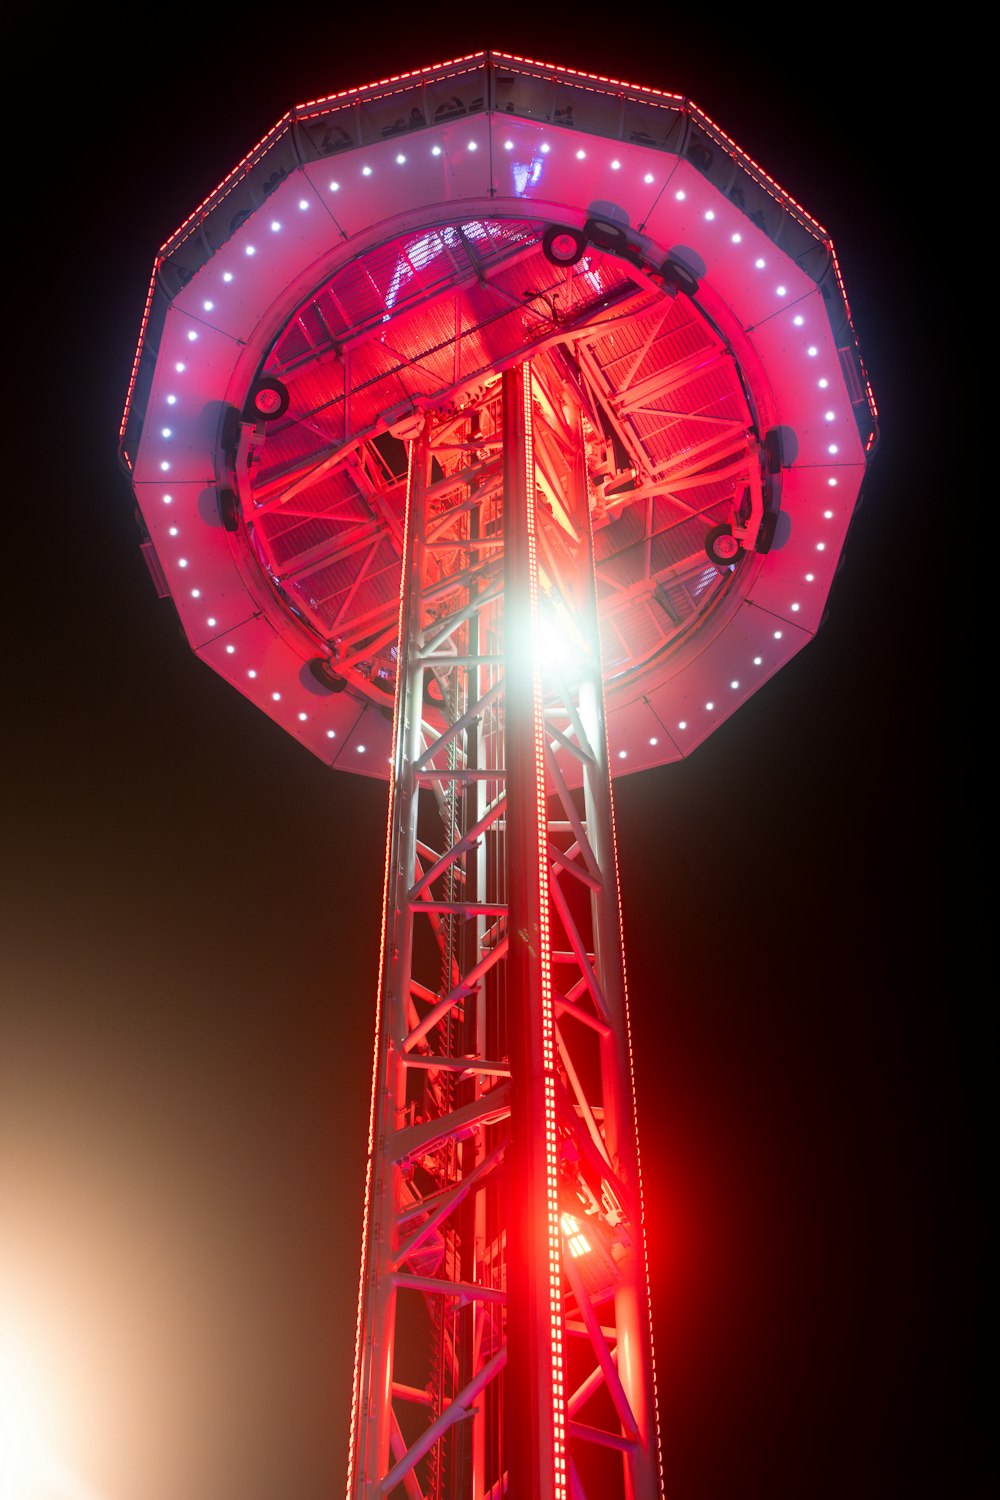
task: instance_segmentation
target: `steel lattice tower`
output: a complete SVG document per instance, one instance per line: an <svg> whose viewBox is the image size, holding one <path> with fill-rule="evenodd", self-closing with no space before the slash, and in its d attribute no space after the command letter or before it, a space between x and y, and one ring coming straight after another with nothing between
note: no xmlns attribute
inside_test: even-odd
<svg viewBox="0 0 1000 1500"><path fill-rule="evenodd" d="M324 760L389 779L385 881L348 1481L348 1500L655 1500L662 1490L611 774L683 756L815 634L876 437L875 412L827 234L686 99L486 52L292 110L159 252L122 429L120 451L144 519L146 560L199 654Z"/></svg>

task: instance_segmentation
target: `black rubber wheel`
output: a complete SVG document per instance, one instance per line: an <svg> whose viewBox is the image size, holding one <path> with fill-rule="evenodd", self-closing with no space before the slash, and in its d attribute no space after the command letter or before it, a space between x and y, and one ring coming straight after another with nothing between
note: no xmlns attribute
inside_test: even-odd
<svg viewBox="0 0 1000 1500"><path fill-rule="evenodd" d="M782 437L780 428L774 427L766 432L764 438L765 457L768 474L777 475L782 469Z"/></svg>
<svg viewBox="0 0 1000 1500"><path fill-rule="evenodd" d="M221 422L219 443L227 467L232 468L235 464L240 434L242 419L239 409L232 405L227 405Z"/></svg>
<svg viewBox="0 0 1000 1500"><path fill-rule="evenodd" d="M762 519L754 550L759 554L765 554L769 552L773 542L777 523L778 515L776 511L766 512Z"/></svg>
<svg viewBox="0 0 1000 1500"><path fill-rule="evenodd" d="M313 677L330 692L341 692L346 686L345 680L335 672L328 658L316 658L309 661L308 666Z"/></svg>
<svg viewBox="0 0 1000 1500"><path fill-rule="evenodd" d="M265 421L274 421L284 415L288 408L290 399L288 390L282 382L272 377L263 377L256 381L249 395L245 410L246 419L254 422Z"/></svg>
<svg viewBox="0 0 1000 1500"><path fill-rule="evenodd" d="M586 238L580 230L562 225L551 225L544 233L542 243L543 252L548 260L557 266L568 267L577 263L581 258L586 247Z"/></svg>
<svg viewBox="0 0 1000 1500"><path fill-rule="evenodd" d="M699 283L696 277L681 263L669 256L661 265L659 274L668 286L693 298L699 290Z"/></svg>
<svg viewBox="0 0 1000 1500"><path fill-rule="evenodd" d="M717 567L729 567L737 561L742 551L741 545L733 536L731 524L725 523L713 527L708 533L705 540L705 549L708 557Z"/></svg>
<svg viewBox="0 0 1000 1500"><path fill-rule="evenodd" d="M240 508L237 496L231 488L223 486L218 491L218 503L220 518L224 529L230 533L236 532L239 526Z"/></svg>
<svg viewBox="0 0 1000 1500"><path fill-rule="evenodd" d="M642 256L630 242L626 231L623 225L615 221L596 218L590 218L585 223L583 232L586 240L600 250L629 260L632 264L640 265L644 262Z"/></svg>

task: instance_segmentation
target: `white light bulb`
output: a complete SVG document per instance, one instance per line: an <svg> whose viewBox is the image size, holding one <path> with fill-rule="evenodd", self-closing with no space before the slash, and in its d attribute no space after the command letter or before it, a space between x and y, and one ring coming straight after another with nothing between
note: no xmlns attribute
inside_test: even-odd
<svg viewBox="0 0 1000 1500"><path fill-rule="evenodd" d="M339 191L340 186L339 182L335 181L331 181L329 185L329 190L333 192Z"/></svg>
<svg viewBox="0 0 1000 1500"><path fill-rule="evenodd" d="M365 177L372 175L372 168L367 165L362 168L362 175L367 176Z"/></svg>
<svg viewBox="0 0 1000 1500"><path fill-rule="evenodd" d="M708 711L714 711L714 702L710 701L705 704L705 709Z"/></svg>
<svg viewBox="0 0 1000 1500"><path fill-rule="evenodd" d="M254 669L249 669L247 674L250 679L255 679L257 676L257 671Z"/></svg>
<svg viewBox="0 0 1000 1500"><path fill-rule="evenodd" d="M440 156L442 153L442 149L439 145L435 145L432 149L432 155L436 156Z"/></svg>
<svg viewBox="0 0 1000 1500"><path fill-rule="evenodd" d="M169 536L176 537L179 533L179 528L176 526L171 526L169 529Z"/></svg>
<svg viewBox="0 0 1000 1500"><path fill-rule="evenodd" d="M818 385L820 389L827 389L829 382L825 377L818 380Z"/></svg>
<svg viewBox="0 0 1000 1500"><path fill-rule="evenodd" d="M217 624L217 620L213 617L209 617L207 621L208 628L214 628Z"/></svg>
<svg viewBox="0 0 1000 1500"><path fill-rule="evenodd" d="M686 192L682 189L678 189L675 194L676 201L684 201L686 198Z"/></svg>
<svg viewBox="0 0 1000 1500"><path fill-rule="evenodd" d="M759 666L762 664L763 658L759 656L755 656L753 659L753 663L755 666Z"/></svg>
<svg viewBox="0 0 1000 1500"><path fill-rule="evenodd" d="M742 235L738 232L734 232L731 237L732 243L736 244L741 243L742 239Z"/></svg>
<svg viewBox="0 0 1000 1500"><path fill-rule="evenodd" d="M586 153L582 148L577 150L576 155L576 159L581 160L585 159Z"/></svg>
<svg viewBox="0 0 1000 1500"><path fill-rule="evenodd" d="M468 150L472 151L476 151L478 148L478 143L474 141L470 141L468 144Z"/></svg>
<svg viewBox="0 0 1000 1500"><path fill-rule="evenodd" d="M685 730L687 727L687 721L680 721L677 727L681 730Z"/></svg>
<svg viewBox="0 0 1000 1500"><path fill-rule="evenodd" d="M406 160L405 154L399 153L395 159L397 164L404 164Z"/></svg>
<svg viewBox="0 0 1000 1500"><path fill-rule="evenodd" d="M169 394L166 398L167 405L174 405L177 401L177 397L173 394Z"/></svg>
<svg viewBox="0 0 1000 1500"><path fill-rule="evenodd" d="M652 184L654 180L654 176L651 172L647 172L644 176L643 180L647 184Z"/></svg>
<svg viewBox="0 0 1000 1500"><path fill-rule="evenodd" d="M621 759L627 758L627 750L620 750L618 753L618 757Z"/></svg>
<svg viewBox="0 0 1000 1500"><path fill-rule="evenodd" d="M175 369L177 373L182 373L186 370L186 365L182 362L175 363Z"/></svg>
<svg viewBox="0 0 1000 1500"><path fill-rule="evenodd" d="M223 278L222 278L225 283L231 283L233 279L233 272L227 271L223 273Z"/></svg>
<svg viewBox="0 0 1000 1500"><path fill-rule="evenodd" d="M214 307L214 303L210 300L205 300L203 304L204 310L208 312L212 311Z"/></svg>
<svg viewBox="0 0 1000 1500"><path fill-rule="evenodd" d="M162 472L168 472L170 469L170 462L163 460L160 464L160 468Z"/></svg>
<svg viewBox="0 0 1000 1500"><path fill-rule="evenodd" d="M230 644L226 646L226 650L227 654L234 654L236 649L234 645Z"/></svg>
<svg viewBox="0 0 1000 1500"><path fill-rule="evenodd" d="M331 739L336 738L336 731L332 729L328 729L326 732L326 736Z"/></svg>
<svg viewBox="0 0 1000 1500"><path fill-rule="evenodd" d="M620 160L616 159L611 162L611 169L616 171L620 169L621 165Z"/></svg>
<svg viewBox="0 0 1000 1500"><path fill-rule="evenodd" d="M276 702L280 701L281 697L281 693L276 691L271 693L272 699Z"/></svg>
<svg viewBox="0 0 1000 1500"><path fill-rule="evenodd" d="M650 746L656 746L658 743L658 738L655 736L649 738L649 742Z"/></svg>
<svg viewBox="0 0 1000 1500"><path fill-rule="evenodd" d="M711 209L706 211L704 216L706 220L712 221L715 217L715 212Z"/></svg>
<svg viewBox="0 0 1000 1500"><path fill-rule="evenodd" d="M256 254L255 246L251 245L245 246L245 254L251 257Z"/></svg>
<svg viewBox="0 0 1000 1500"><path fill-rule="evenodd" d="M304 712L299 712L298 717L299 721L303 722L307 721L307 714Z"/></svg>
<svg viewBox="0 0 1000 1500"><path fill-rule="evenodd" d="M795 326L800 327L804 325L804 319L801 314L794 317L793 321Z"/></svg>
<svg viewBox="0 0 1000 1500"><path fill-rule="evenodd" d="M179 567L184 568L188 567L188 560L185 558L179 558L178 563Z"/></svg>
<svg viewBox="0 0 1000 1500"><path fill-rule="evenodd" d="M763 258L757 258L755 261L756 268L761 269L765 268L766 263Z"/></svg>
<svg viewBox="0 0 1000 1500"><path fill-rule="evenodd" d="M201 597L201 590L196 588L191 590L191 596L196 599Z"/></svg>
<svg viewBox="0 0 1000 1500"><path fill-rule="evenodd" d="M733 680L730 684L731 690L738 690L740 685L738 680Z"/></svg>
<svg viewBox="0 0 1000 1500"><path fill-rule="evenodd" d="M308 209L309 205L308 200L304 199L300 199L298 205L299 209L304 211Z"/></svg>

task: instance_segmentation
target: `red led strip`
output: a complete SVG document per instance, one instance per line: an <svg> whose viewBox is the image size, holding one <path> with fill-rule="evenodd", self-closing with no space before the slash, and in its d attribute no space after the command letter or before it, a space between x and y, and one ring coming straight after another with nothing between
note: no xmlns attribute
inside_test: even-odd
<svg viewBox="0 0 1000 1500"><path fill-rule="evenodd" d="M140 328L140 332L132 367L119 433L119 442L123 439L127 423L139 367L146 330L156 283L159 262L156 263L150 282ZM131 470L132 466L131 460L127 460Z"/></svg>
<svg viewBox="0 0 1000 1500"><path fill-rule="evenodd" d="M332 101L355 97L375 89L381 89L409 80L422 78L441 69L454 68L475 60L485 57L485 53L480 51L415 70L405 72L362 86L356 86L328 96L308 101L296 107L296 112L315 109Z"/></svg>
<svg viewBox="0 0 1000 1500"><path fill-rule="evenodd" d="M240 161L215 188L181 224L161 247L160 254L163 258L174 251L186 236L185 232L197 217L210 205L214 206L223 200L236 184L234 180L255 159L262 160L292 122L292 112L288 111Z"/></svg>
<svg viewBox="0 0 1000 1500"><path fill-rule="evenodd" d="M558 1139L556 1121L555 1025L551 986L551 942L548 879L548 835L545 794L545 758L539 642L538 571L535 517L535 496L530 363L524 363L522 386L525 445L526 528L528 557L531 656L539 879L538 940L540 972L541 1042L544 1079L544 1106L547 1239L549 1286L549 1332L551 1353L553 1476L553 1500L567 1500L566 1439L566 1402L562 1313L562 1240L558 1192Z"/></svg>
<svg viewBox="0 0 1000 1500"><path fill-rule="evenodd" d="M683 102L684 96L642 85L634 84L615 78L578 70L569 69L553 63L548 63L514 54L494 52L493 56L514 62L545 69L550 72L559 74L569 79L578 78L585 78L598 83L610 85L617 88L625 88L649 96Z"/></svg>

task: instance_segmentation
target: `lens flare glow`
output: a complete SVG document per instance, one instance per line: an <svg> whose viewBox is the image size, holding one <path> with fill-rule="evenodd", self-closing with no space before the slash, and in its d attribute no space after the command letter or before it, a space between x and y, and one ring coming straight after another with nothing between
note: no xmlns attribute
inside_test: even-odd
<svg viewBox="0 0 1000 1500"><path fill-rule="evenodd" d="M57 1454L53 1437L53 1401L46 1398L47 1383L40 1369L25 1350L16 1348L6 1329L0 1329L0 1495L5 1500L106 1500L98 1492L63 1462Z"/></svg>

